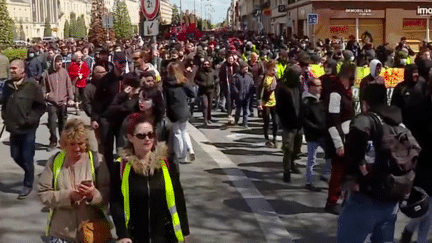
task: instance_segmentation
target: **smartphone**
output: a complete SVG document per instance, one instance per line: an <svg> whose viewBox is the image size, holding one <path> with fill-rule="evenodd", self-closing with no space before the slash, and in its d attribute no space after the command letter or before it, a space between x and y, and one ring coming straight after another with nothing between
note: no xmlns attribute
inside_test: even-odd
<svg viewBox="0 0 432 243"><path fill-rule="evenodd" d="M86 180L84 181L83 181L80 183L86 186L91 186L92 184L92 180Z"/></svg>

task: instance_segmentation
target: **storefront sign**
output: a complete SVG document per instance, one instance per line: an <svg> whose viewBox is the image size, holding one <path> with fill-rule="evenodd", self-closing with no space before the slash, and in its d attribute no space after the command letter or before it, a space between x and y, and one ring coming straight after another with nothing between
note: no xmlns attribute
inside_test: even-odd
<svg viewBox="0 0 432 243"><path fill-rule="evenodd" d="M348 27L335 26L331 26L333 27L330 27L330 33L333 34L344 34L348 33Z"/></svg>
<svg viewBox="0 0 432 243"><path fill-rule="evenodd" d="M417 9L417 15L432 15L432 7L422 7L418 6Z"/></svg>
<svg viewBox="0 0 432 243"><path fill-rule="evenodd" d="M422 27L426 28L427 22L427 20L425 19L404 19L403 22L403 27Z"/></svg>
<svg viewBox="0 0 432 243"><path fill-rule="evenodd" d="M346 9L345 12L348 13L357 13L362 16L372 15L372 13L371 9Z"/></svg>

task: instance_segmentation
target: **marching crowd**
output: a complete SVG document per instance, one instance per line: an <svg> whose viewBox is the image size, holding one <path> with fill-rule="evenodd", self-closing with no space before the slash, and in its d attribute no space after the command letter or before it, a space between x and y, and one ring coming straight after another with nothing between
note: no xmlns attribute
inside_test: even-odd
<svg viewBox="0 0 432 243"><path fill-rule="evenodd" d="M47 111L50 135L47 151L61 148L49 160L35 185L39 198L51 210L47 232L51 242L108 242L112 240L107 212L112 216L118 242L186 242L190 234L183 191L181 186L179 164L195 161L195 154L186 125L197 107L202 111L205 127L213 123L212 110L220 109L228 119L228 126L242 125L247 130L250 116L261 116L264 137L268 148L280 148L276 138L281 127L283 157L282 161L283 181L290 184L292 174L301 174L295 161L299 159L303 137L307 140L307 166L305 176L305 188L313 192L322 190L315 185L318 178L329 182L328 196L324 211L338 215L337 242L394 242L395 223L399 209L412 219L403 232L401 242L410 242L414 231L418 230L418 243L426 242L432 218L432 201L428 196L432 191L432 165L428 162L432 155L428 148L432 142L432 62L431 57L432 43L424 43L416 55L403 37L393 50L389 44L374 47L372 35L365 31L359 44L352 35L347 41L335 37L313 43L308 37L285 39L272 36L257 36L246 33L209 33L200 38L159 40L155 43L140 38L96 44L81 40L60 40L56 42L35 44L27 49L27 59L9 61L0 54L0 79L5 83L0 96L4 124L10 135L10 155L25 172L23 188L17 199L24 199L33 191L36 130L41 116ZM404 68L404 80L395 87L391 98L387 94L386 81L380 74L384 67ZM90 119L98 144L97 151L91 151L89 141L89 127L79 118L68 118L67 107L73 107L77 115L82 109ZM370 66L370 74L361 80L359 87L360 113L355 108L353 91L357 67ZM319 146L325 151L325 164L320 176L316 178L317 155ZM311 63L322 66L325 74L317 77L310 69Z"/></svg>

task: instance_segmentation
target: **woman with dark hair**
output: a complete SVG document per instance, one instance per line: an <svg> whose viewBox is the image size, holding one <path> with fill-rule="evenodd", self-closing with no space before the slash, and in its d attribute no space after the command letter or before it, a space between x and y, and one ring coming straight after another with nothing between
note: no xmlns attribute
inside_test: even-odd
<svg viewBox="0 0 432 243"><path fill-rule="evenodd" d="M112 179L111 210L118 238L117 243L174 242L185 242L185 236L189 235L189 229L184 196L175 166L169 166L167 159L167 149L164 144L158 143L154 124L152 120L140 113L134 113L127 117L127 143L121 152L121 157L117 162L114 169L117 176Z"/></svg>
<svg viewBox="0 0 432 243"><path fill-rule="evenodd" d="M183 71L178 63L174 62L167 67L167 76L164 81L164 87L167 110L167 116L172 123L173 146L175 153L176 163L178 162L185 163L188 154L191 162L195 159L195 155L187 128L187 123L191 115L187 101L187 97L196 97L190 86L189 81L184 75Z"/></svg>

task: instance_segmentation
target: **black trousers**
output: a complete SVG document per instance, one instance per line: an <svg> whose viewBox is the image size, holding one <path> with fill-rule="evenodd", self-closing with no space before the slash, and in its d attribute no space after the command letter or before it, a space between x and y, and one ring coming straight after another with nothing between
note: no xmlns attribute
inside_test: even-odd
<svg viewBox="0 0 432 243"><path fill-rule="evenodd" d="M263 115L264 127L263 125L265 139L268 140L269 140L268 129L269 129L270 121L270 115L272 119L272 125L273 139L275 142L276 138L278 129L278 125L276 113L276 106L272 107L263 107Z"/></svg>
<svg viewBox="0 0 432 243"><path fill-rule="evenodd" d="M51 103L47 103L48 121L48 126L50 134L50 142L55 143L58 141L56 132L57 126L59 131L59 135L61 135L61 133L64 128L65 124L67 120L67 109L66 105L61 105L59 106L55 104Z"/></svg>
<svg viewBox="0 0 432 243"><path fill-rule="evenodd" d="M108 168L111 174L113 170L114 160L114 141L116 144L116 149L118 150L124 146L124 140L122 136L121 129L121 125L110 124L110 122L105 118L101 118L99 124L99 131L100 141L102 149L102 153L106 161Z"/></svg>

